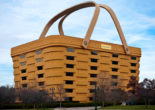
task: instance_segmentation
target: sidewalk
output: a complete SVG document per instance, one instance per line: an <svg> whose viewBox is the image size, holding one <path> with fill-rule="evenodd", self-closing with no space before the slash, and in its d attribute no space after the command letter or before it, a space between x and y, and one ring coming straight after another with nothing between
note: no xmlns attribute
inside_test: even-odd
<svg viewBox="0 0 155 110"><path fill-rule="evenodd" d="M58 108L53 109L55 110L94 110L94 107L74 107L70 108L60 108L62 109ZM100 108L99 106L98 108Z"/></svg>

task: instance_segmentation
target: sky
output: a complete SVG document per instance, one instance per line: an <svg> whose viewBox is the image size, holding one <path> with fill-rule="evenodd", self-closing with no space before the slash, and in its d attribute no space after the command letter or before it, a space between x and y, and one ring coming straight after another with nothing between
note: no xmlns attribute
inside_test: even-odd
<svg viewBox="0 0 155 110"><path fill-rule="evenodd" d="M10 53L12 47L19 45L38 39L40 34L42 31L45 25L53 16L67 8L80 3L88 1L86 0L0 0L0 85L9 85L14 86L13 65ZM140 82L145 78L155 79L155 0L93 0L100 4L105 4L111 7L114 11L119 21L125 36L127 42L129 46L139 47L142 51L142 56L140 62ZM93 14L95 8L86 8L75 12L68 17L63 24L65 35L79 37L84 38L86 32ZM99 18L93 33L91 39L100 41L121 44L119 36L112 20L110 16L105 9L101 9ZM58 22L56 22L53 27L50 28L48 35L59 35L57 25Z"/></svg>

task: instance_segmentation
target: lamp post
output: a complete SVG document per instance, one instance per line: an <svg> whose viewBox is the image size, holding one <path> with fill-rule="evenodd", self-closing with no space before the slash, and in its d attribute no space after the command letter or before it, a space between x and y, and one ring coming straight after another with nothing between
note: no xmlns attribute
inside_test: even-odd
<svg viewBox="0 0 155 110"><path fill-rule="evenodd" d="M97 96L96 91L96 83L95 85L95 101L94 99L95 103L94 101L95 106L95 110L97 110L97 101L96 103L97 99L96 101L96 94Z"/></svg>
<svg viewBox="0 0 155 110"><path fill-rule="evenodd" d="M50 88L50 90L52 94L52 110L54 110L54 102L53 104L54 100L53 101L54 97L53 99L54 96L54 92L55 88Z"/></svg>
<svg viewBox="0 0 155 110"><path fill-rule="evenodd" d="M98 89L95 82L95 98L94 102L95 106L95 110L97 110L97 91L101 90L100 89L98 86Z"/></svg>

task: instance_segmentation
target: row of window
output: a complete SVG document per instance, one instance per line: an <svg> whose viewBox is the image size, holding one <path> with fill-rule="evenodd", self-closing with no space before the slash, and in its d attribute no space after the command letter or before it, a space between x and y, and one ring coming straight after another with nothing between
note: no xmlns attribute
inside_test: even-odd
<svg viewBox="0 0 155 110"><path fill-rule="evenodd" d="M44 76L44 74L38 74L38 78L43 78ZM20 79L24 80L27 80L27 77L25 76Z"/></svg>
<svg viewBox="0 0 155 110"><path fill-rule="evenodd" d="M43 70L43 66L37 66L37 70ZM22 69L21 72L22 73L26 73L26 69Z"/></svg>
<svg viewBox="0 0 155 110"><path fill-rule="evenodd" d="M67 52L75 52L75 49L71 48L67 48ZM91 51L91 55L98 55L98 51ZM36 53L36 55L38 55L42 53L42 51L41 50L37 50ZM132 61L133 60L136 60L136 57L135 56L131 56ZM112 54L112 57L118 57L118 54ZM19 58L25 58L25 55L23 54L19 56L21 57Z"/></svg>
<svg viewBox="0 0 155 110"><path fill-rule="evenodd" d="M74 60L74 56L66 56L66 59L69 60ZM90 61L93 62L98 62L98 59L91 58ZM118 65L118 61L112 61L112 64L117 65ZM136 66L136 63L132 63L129 65L133 66Z"/></svg>
<svg viewBox="0 0 155 110"><path fill-rule="evenodd" d="M72 48L67 48L67 52L74 52L76 51ZM98 55L98 51L91 51L91 55ZM136 60L136 57L135 56L131 56L132 61L133 60ZM118 57L118 54L112 54L112 57Z"/></svg>
<svg viewBox="0 0 155 110"><path fill-rule="evenodd" d="M38 82L38 86L44 86L44 82ZM22 87L25 88L29 85L26 84L22 84Z"/></svg>
<svg viewBox="0 0 155 110"><path fill-rule="evenodd" d="M42 58L38 58L37 57L36 62L42 62ZM21 67L22 66L26 65L26 62L20 62Z"/></svg>
<svg viewBox="0 0 155 110"><path fill-rule="evenodd" d="M38 55L42 53L42 51L41 50L37 50L36 53L36 55ZM20 54L20 57L21 59L26 57L25 56L23 53L21 56Z"/></svg>

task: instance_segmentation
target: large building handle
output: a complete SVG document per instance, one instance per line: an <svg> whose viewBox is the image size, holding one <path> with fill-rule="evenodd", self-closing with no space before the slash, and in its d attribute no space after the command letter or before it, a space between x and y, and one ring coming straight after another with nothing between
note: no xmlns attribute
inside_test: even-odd
<svg viewBox="0 0 155 110"><path fill-rule="evenodd" d="M128 53L129 55L129 49L126 41L122 30L119 22L114 12L109 6L102 4L98 5L102 8L106 9L108 11L111 16L113 20L119 35L125 51L127 55ZM89 42L92 32L88 31L87 32L82 44L84 48L87 48ZM63 22L67 16L68 16L72 13L69 13L67 14L60 20L58 28L59 28L59 31L60 35L64 35L63 29L62 26ZM91 28L90 26L89 28Z"/></svg>
<svg viewBox="0 0 155 110"><path fill-rule="evenodd" d="M87 32L90 34L91 33L92 33L96 23L97 19L99 15L99 11L100 11L99 5L92 1L88 1L90 2L85 2L74 6L65 10L61 12L55 16L47 23L42 32L40 36L40 39L45 38L46 35L49 29L52 25L52 24L58 20L60 18L64 16L69 13L71 13L80 9L88 7L95 7L95 9L94 14L89 27Z"/></svg>

